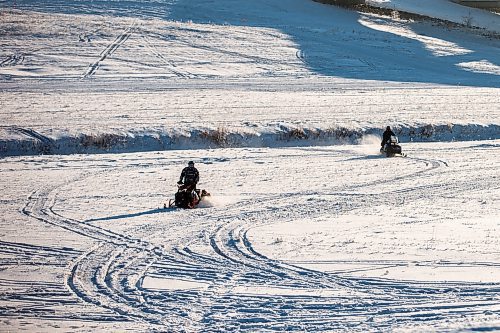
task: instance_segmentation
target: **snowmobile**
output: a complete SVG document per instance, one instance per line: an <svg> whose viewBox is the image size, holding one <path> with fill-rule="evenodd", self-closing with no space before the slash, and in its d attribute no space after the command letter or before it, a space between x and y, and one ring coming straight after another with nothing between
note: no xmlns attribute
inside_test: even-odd
<svg viewBox="0 0 500 333"><path fill-rule="evenodd" d="M169 208L176 207L180 208L189 209L196 208L205 196L206 197L211 195L207 191L198 189L194 189L194 186L187 185L183 184L178 184L178 190L175 194L175 198L169 200L168 205L164 203L164 208Z"/></svg>
<svg viewBox="0 0 500 333"><path fill-rule="evenodd" d="M397 137L395 136L391 136L389 140L380 150L381 153L386 155L387 157L404 156L406 155L402 153L402 149L400 145L399 146L399 141Z"/></svg>

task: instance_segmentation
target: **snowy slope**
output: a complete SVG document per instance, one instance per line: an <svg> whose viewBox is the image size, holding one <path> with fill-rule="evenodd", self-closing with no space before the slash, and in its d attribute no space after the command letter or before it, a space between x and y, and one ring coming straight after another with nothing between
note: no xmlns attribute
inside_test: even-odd
<svg viewBox="0 0 500 333"><path fill-rule="evenodd" d="M325 144L339 143L336 133L348 131L350 143L356 143L361 135L377 133L388 123L400 128L405 141L429 140L427 128L438 127L436 140L458 140L498 138L499 41L460 29L450 30L427 23L408 22L353 12L308 1L258 1L248 5L237 1L153 2L141 7L134 1L119 5L113 1L83 4L77 0L63 5L41 1L18 1L16 8L37 10L41 13L13 10L6 1L2 21L2 59L0 91L4 112L0 115L3 126L0 130L0 153L4 155L109 151L118 152L217 146L205 138L217 136L222 130L231 146L288 146L286 138L296 132L319 133L320 141L310 139L315 135L303 135L300 144Z"/></svg>
<svg viewBox="0 0 500 333"><path fill-rule="evenodd" d="M418 1L400 0L367 0L366 3L375 6L414 13L431 17L445 20L468 26L476 27L500 34L500 24L499 15L489 11L482 9L473 8L460 5L449 0L422 0Z"/></svg>

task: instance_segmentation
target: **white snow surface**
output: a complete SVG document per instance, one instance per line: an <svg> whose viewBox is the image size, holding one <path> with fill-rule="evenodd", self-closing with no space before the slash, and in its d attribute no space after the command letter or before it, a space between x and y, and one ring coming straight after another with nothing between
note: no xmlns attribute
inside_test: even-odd
<svg viewBox="0 0 500 333"><path fill-rule="evenodd" d="M497 13L492 12L482 9L465 6L456 3L449 0L420 0L416 1L408 0L367 0L366 3L374 6L412 13L423 15L456 23L483 29L500 34L500 21Z"/></svg>
<svg viewBox="0 0 500 333"><path fill-rule="evenodd" d="M364 135L381 135L380 129L391 123L403 141L442 141L498 138L500 70L499 39L480 31L440 25L432 21L417 22L354 12L305 0L262 0L243 3L229 0L124 2L41 1L1 1L0 96L2 103L0 135L0 155L152 151L156 150L225 147L271 147L349 143L358 143ZM472 11L480 20L486 11Z"/></svg>
<svg viewBox="0 0 500 333"><path fill-rule="evenodd" d="M496 35L500 16L442 1L370 1L375 5L482 27L478 30L431 21L415 21L351 11L306 0L180 0L124 1L0 0L0 332L459 332L500 331L500 41ZM175 192L180 170L192 159L201 173L200 187L212 193L194 210L163 208ZM379 154L381 130L390 124L398 134L406 157L387 158Z"/></svg>

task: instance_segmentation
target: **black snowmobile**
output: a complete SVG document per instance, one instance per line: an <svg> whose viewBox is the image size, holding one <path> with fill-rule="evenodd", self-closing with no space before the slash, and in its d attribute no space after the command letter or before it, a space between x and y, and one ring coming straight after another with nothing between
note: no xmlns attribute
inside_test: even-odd
<svg viewBox="0 0 500 333"><path fill-rule="evenodd" d="M402 153L402 149L396 136L391 136L389 140L380 150L381 153L386 155L387 157L404 156L406 155Z"/></svg>
<svg viewBox="0 0 500 333"><path fill-rule="evenodd" d="M182 184L178 184L178 190L175 194L175 199L170 199L168 203L168 208L175 207L181 208L188 209L196 208L203 198L211 194L204 190L194 189L193 186ZM167 208L167 204L165 204L163 208Z"/></svg>

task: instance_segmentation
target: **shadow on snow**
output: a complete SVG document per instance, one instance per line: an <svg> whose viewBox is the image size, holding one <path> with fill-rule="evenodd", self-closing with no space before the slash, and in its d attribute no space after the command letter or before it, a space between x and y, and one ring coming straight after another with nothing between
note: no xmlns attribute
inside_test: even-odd
<svg viewBox="0 0 500 333"><path fill-rule="evenodd" d="M19 8L48 12L107 15L145 18L149 17L202 24L228 25L258 27L276 29L288 35L298 46L297 56L309 70L316 74L354 79L428 83L471 86L500 87L500 74L496 74L500 65L500 41L472 34L442 29L429 29L429 24L392 22L389 18L376 17L306 0L254 0L250 4L241 1L221 0L182 0L124 1L98 0L90 2L79 0L17 0L15 6ZM384 27L396 25L406 33L398 34L383 31ZM14 1L0 0L0 7L14 7ZM476 72L471 71L475 65Z"/></svg>
<svg viewBox="0 0 500 333"><path fill-rule="evenodd" d="M174 210L176 208L158 208L140 212L128 214L123 214L112 216L99 218L89 219L84 222L108 221L112 220L125 219L132 218L141 216L150 215L161 213Z"/></svg>
<svg viewBox="0 0 500 333"><path fill-rule="evenodd" d="M304 63L308 69L317 74L354 79L428 83L473 86L500 87L500 74L473 72L469 68L475 65L494 68L493 72L498 72L500 64L500 41L463 32L430 27L430 24L410 23L395 23L389 18L378 17L304 0L284 1L255 0L253 6L244 6L237 1L220 1L208 6L201 1L179 0L172 8L170 19L197 23L260 27L276 29L291 37L299 49L298 56ZM381 30L395 26L402 32L398 35Z"/></svg>

